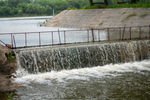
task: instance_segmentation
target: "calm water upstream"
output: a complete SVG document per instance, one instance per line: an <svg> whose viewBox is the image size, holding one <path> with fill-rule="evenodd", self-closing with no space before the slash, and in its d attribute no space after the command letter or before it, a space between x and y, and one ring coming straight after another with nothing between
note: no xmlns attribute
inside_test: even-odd
<svg viewBox="0 0 150 100"><path fill-rule="evenodd" d="M40 17L21 17L5 18L0 18L0 33L7 33L22 32L32 32L45 31L56 30L59 28L44 27L40 27L40 24L44 22L46 18L47 19L52 18L52 16L42 16Z"/></svg>
<svg viewBox="0 0 150 100"><path fill-rule="evenodd" d="M21 85L19 87L17 90L16 95L13 99L16 100L150 100L150 60L143 60L145 61L117 64L113 64L102 66L94 66L90 68L84 68L69 70L63 70L58 72L56 71L46 72L48 73L29 74L21 69L17 69L19 70L16 72L20 72L24 73L23 75L18 77L13 80ZM58 30L58 28L45 27L40 27L40 23L44 21L45 19L50 17L27 17L23 18L0 18L0 33L15 32L37 31L54 30ZM16 36L18 45L20 46L22 41L24 41L23 35L18 37ZM3 36L5 37L0 37L0 39L2 39L6 42L10 42L8 36ZM76 38L72 34L67 36L71 38L71 39L67 41L73 41L74 38ZM83 41L85 36L86 35L81 35L81 38L79 38L79 41ZM28 44L33 46L34 42L30 40ZM106 39L106 37L103 33L103 39ZM55 41L57 42L57 34L56 37ZM43 44L48 42L45 42L43 39ZM59 28L60 29L64 30L62 29L64 28ZM42 37L45 39L47 38ZM32 40L34 40L33 37Z"/></svg>
<svg viewBox="0 0 150 100"><path fill-rule="evenodd" d="M39 41L40 41L40 46L41 45L46 45L57 44L68 43L83 42L92 41L91 34L92 36L91 32L89 32L89 36L87 34L87 30L79 31L78 31L79 29L64 28L52 27L47 27L41 26L39 25L45 21L45 19L52 18L51 16L44 16L42 17L24 17L6 18L0 18L0 34L2 34L4 33L5 35L0 35L0 40L8 44L12 44L11 37L13 36L14 40L16 40L12 42L16 44L14 45L17 47L31 46L35 46L39 45ZM100 38L101 40L105 40L106 39L106 35L104 31L101 31ZM98 34L98 30L94 32L96 33L95 37L95 40L99 41ZM76 31L65 31L65 33L64 34L64 30L78 30ZM11 36L10 34L6 35L6 32L7 33L13 33L13 35ZM51 31L56 31L52 33ZM90 38L88 40L87 37L89 37ZM39 31L40 33L40 37L39 36ZM19 33L20 34L15 34L15 33ZM30 33L33 32L35 33ZM26 33L28 34L25 34Z"/></svg>

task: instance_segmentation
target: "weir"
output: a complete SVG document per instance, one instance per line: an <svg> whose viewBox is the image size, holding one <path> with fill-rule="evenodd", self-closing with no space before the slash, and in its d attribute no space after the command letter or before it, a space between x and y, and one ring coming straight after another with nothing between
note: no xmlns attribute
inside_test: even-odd
<svg viewBox="0 0 150 100"><path fill-rule="evenodd" d="M69 46L65 46L61 45L62 46L48 47L32 48L20 50L16 50L16 53L19 67L23 68L29 72L29 73L48 72L55 70L57 71L67 69L74 69L87 67L100 66L107 64L123 63L125 62L138 61L150 58L150 40L138 40L134 41L129 41L117 42L109 43L111 42L101 43L93 43L73 45Z"/></svg>

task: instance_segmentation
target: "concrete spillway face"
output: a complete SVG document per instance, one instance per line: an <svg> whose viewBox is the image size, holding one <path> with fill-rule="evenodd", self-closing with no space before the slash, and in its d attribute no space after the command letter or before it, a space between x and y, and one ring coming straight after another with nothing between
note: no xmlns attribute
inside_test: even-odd
<svg viewBox="0 0 150 100"><path fill-rule="evenodd" d="M54 70L73 69L86 67L101 66L103 65L113 63L111 64L117 63L121 63L133 61L137 61L145 59L148 59L150 56L150 41L148 40L144 40L146 41L136 41L112 43L108 43L100 44L79 46L75 47L59 48L50 48L38 50L36 48L35 50L21 51L17 53L18 60L19 66L23 68L29 72L29 73L48 72Z"/></svg>

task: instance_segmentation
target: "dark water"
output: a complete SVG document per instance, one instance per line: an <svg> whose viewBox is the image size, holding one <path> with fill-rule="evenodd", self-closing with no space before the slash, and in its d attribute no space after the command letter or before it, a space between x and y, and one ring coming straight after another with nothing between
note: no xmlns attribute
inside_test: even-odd
<svg viewBox="0 0 150 100"><path fill-rule="evenodd" d="M16 83L17 82L22 84L22 86L18 88L18 92L17 92L19 100L73 100L149 100L150 96L150 64L150 60L144 61L131 63L117 64L113 65L99 66L91 68L87 68L70 70L65 70L58 72L54 72L54 71L46 73L41 74L31 75L29 74L22 77L16 79Z"/></svg>

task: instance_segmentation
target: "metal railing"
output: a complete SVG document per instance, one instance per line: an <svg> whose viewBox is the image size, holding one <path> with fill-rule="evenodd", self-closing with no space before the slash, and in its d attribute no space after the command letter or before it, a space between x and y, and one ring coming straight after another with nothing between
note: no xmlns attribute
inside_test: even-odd
<svg viewBox="0 0 150 100"><path fill-rule="evenodd" d="M74 43L80 43L96 42L105 41L124 40L143 39L147 38L150 39L150 25L146 26L142 26L124 27L116 27L97 29L87 29L69 30L64 30L50 31L32 32L26 32L8 33L0 33L0 40L4 42L3 43L7 44L11 44L11 46L13 49L17 48L26 47L41 46L52 45L56 45Z"/></svg>

